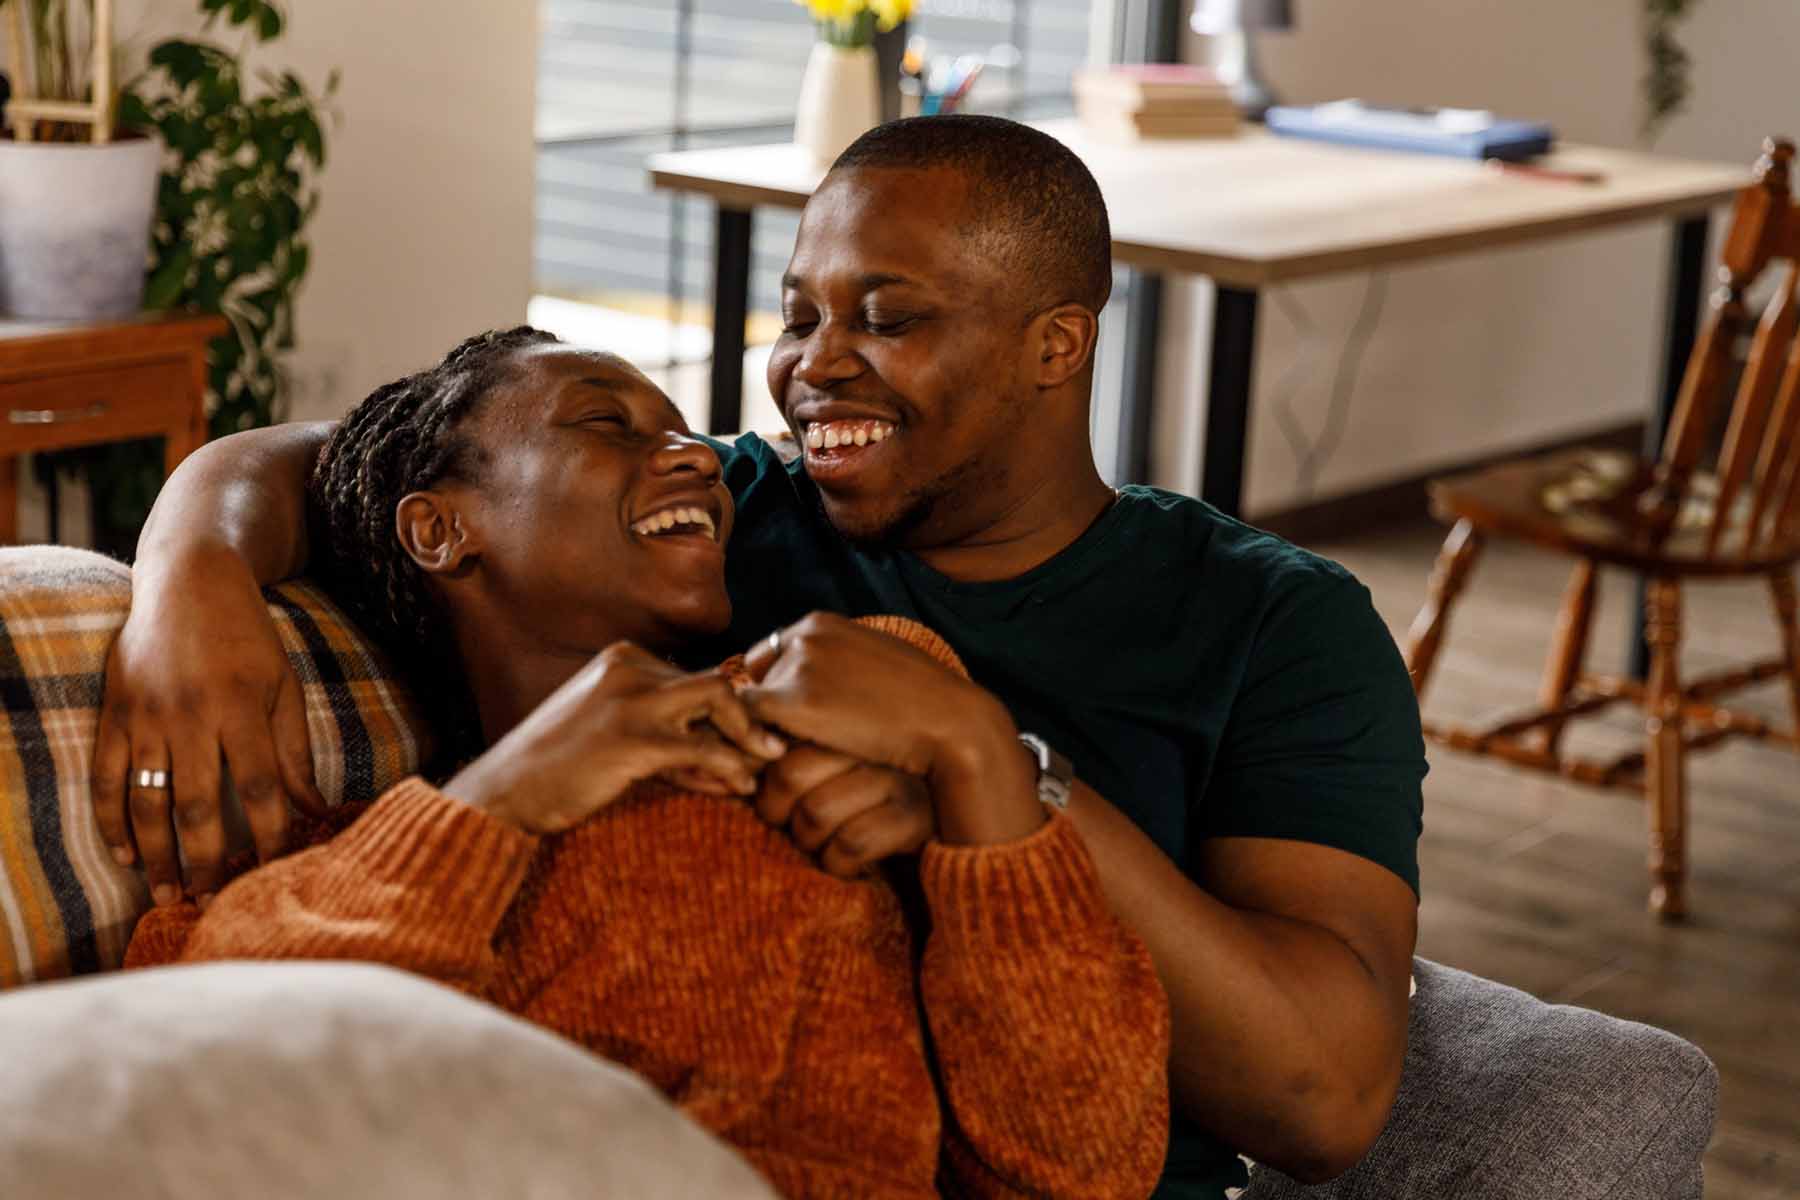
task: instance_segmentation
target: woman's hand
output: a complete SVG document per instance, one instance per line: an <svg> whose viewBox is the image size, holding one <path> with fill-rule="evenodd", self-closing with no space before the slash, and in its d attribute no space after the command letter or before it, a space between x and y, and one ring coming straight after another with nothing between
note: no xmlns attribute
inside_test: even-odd
<svg viewBox="0 0 1800 1200"><path fill-rule="evenodd" d="M786 743L759 724L725 678L713 673L686 674L633 644L621 642L607 648L445 786L444 791L525 832L543 835L569 829L622 796L634 783L664 775L685 786L722 795L754 793L762 766L786 753Z"/></svg>
<svg viewBox="0 0 1800 1200"><path fill-rule="evenodd" d="M253 576L238 555L224 552L191 555L160 571L146 565L133 578L133 607L108 656L93 770L95 817L103 838L121 865L140 856L157 904L174 904L183 890L176 841L187 858L189 892L204 898L220 887L226 840L220 809L221 763L228 764L259 855L264 862L282 853L289 830L289 801L317 816L326 811L315 785L302 693ZM164 787L139 786L139 771L162 772Z"/></svg>
<svg viewBox="0 0 1800 1200"><path fill-rule="evenodd" d="M1036 767L1004 706L990 694L904 642L841 617L816 612L782 631L776 644L763 640L746 657L746 669L756 682L742 694L757 716L793 736L876 766L924 779L934 808L936 837L950 843L981 844L1011 841L1026 837L1047 819L1036 793Z"/></svg>

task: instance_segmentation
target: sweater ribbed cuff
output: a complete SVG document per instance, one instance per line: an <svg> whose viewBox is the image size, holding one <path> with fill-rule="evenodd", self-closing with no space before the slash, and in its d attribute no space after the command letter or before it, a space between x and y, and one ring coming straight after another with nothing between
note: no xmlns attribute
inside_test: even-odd
<svg viewBox="0 0 1800 1200"><path fill-rule="evenodd" d="M1088 850L1068 816L1058 811L1038 830L1018 841L984 846L964 846L930 842L921 857L920 877L932 914L934 936L965 944L978 943L995 948L1066 944L1073 932L1112 930L1113 919Z"/></svg>
<svg viewBox="0 0 1800 1200"><path fill-rule="evenodd" d="M357 877L352 886L385 885L402 890L415 913L467 930L490 934L509 908L526 875L540 839L505 824L427 784L416 776L396 784L338 838L338 848Z"/></svg>

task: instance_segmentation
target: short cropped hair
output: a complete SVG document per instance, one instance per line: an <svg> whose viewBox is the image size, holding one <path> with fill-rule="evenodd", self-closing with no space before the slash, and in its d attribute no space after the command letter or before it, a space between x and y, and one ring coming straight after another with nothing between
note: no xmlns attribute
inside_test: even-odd
<svg viewBox="0 0 1800 1200"><path fill-rule="evenodd" d="M867 168L954 169L968 179L971 233L1032 288L1039 307L1073 301L1098 313L1109 297L1112 280L1110 227L1102 193L1088 168L1064 144L1034 128L1003 118L975 114L908 118L880 125L862 135L834 161L831 173Z"/></svg>

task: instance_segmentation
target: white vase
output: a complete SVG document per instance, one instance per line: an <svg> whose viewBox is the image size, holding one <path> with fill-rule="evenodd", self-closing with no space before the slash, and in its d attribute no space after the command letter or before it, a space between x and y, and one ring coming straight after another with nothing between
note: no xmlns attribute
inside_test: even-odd
<svg viewBox="0 0 1800 1200"><path fill-rule="evenodd" d="M129 315L139 309L142 298L157 183L164 148L160 140L150 136L105 144L0 142L0 314L31 319L81 319Z"/></svg>
<svg viewBox="0 0 1800 1200"><path fill-rule="evenodd" d="M877 60L873 46L847 48L820 41L814 43L802 81L795 122L795 143L808 149L821 166L829 164L860 135L880 122L881 112Z"/></svg>

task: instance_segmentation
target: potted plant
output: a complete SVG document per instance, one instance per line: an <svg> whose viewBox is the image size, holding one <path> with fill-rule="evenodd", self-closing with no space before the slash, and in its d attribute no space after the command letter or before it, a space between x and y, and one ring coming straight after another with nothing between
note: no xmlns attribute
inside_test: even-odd
<svg viewBox="0 0 1800 1200"><path fill-rule="evenodd" d="M271 0L197 0L208 32L219 26L240 34L236 49L203 39L168 39L151 48L147 68L107 102L119 128L156 149L147 188L151 197L132 252L136 285L132 306L223 314L232 330L209 345L208 406L213 436L271 423L282 415L285 397L282 356L294 343L294 305L310 261L306 229L318 201L317 177L326 160L324 109L337 87L336 71L317 96L293 72L249 72L245 66L254 48L278 38L285 26L284 10ZM91 484L96 546L126 556L162 480L156 443L129 443L88 448L56 456L59 468L78 470ZM0 0L0 6L26 4L66 30L71 14L104 16L111 0ZM105 29L103 21L82 27Z"/></svg>
<svg viewBox="0 0 1800 1200"><path fill-rule="evenodd" d="M143 259L150 223L162 146L139 132L116 138L109 0L0 0L8 18L12 97L6 108L12 139L0 141L0 312L27 318L81 318L123 315L138 309L143 287Z"/></svg>
<svg viewBox="0 0 1800 1200"><path fill-rule="evenodd" d="M909 17L914 0L794 0L808 9L814 20L818 35L807 62L797 107L794 142L808 149L817 161L828 164L858 136L881 121L882 113L875 44L876 31L889 32Z"/></svg>
<svg viewBox="0 0 1800 1200"><path fill-rule="evenodd" d="M1650 141L1685 104L1690 90L1690 57L1675 37L1675 28L1691 11L1699 0L1644 0L1643 19L1645 38L1645 50L1649 65L1644 81L1644 112L1642 135L1646 141Z"/></svg>

